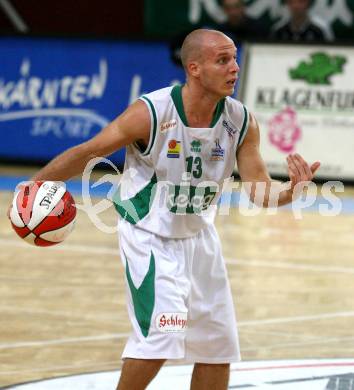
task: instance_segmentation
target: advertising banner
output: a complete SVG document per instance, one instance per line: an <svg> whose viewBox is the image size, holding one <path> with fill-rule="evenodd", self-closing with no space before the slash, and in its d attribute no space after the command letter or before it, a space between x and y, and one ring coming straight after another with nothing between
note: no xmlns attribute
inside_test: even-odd
<svg viewBox="0 0 354 390"><path fill-rule="evenodd" d="M142 94L176 83L184 82L184 71L171 63L167 45L159 43L101 41L50 39L0 38L0 131L1 135L0 158L39 161L47 161L66 149L89 139L123 111L132 102ZM121 164L124 159L124 149L112 156L112 161Z"/></svg>
<svg viewBox="0 0 354 390"><path fill-rule="evenodd" d="M354 149L354 49L343 47L267 45L250 45L248 53L248 64L243 97L243 101L255 115L260 125L262 155L271 173L278 175L286 175L286 156L290 153L300 153L309 162L320 161L322 165L318 173L318 177L338 179L354 179L353 153Z"/></svg>

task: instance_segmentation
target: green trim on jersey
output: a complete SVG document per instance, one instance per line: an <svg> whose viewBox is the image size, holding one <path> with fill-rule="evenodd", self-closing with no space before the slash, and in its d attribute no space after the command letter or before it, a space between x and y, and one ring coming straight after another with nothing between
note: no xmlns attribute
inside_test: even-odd
<svg viewBox="0 0 354 390"><path fill-rule="evenodd" d="M183 104L182 93L182 86L180 85L176 85L172 88L171 95L171 96L175 106L180 118L184 125L184 126L189 127L184 108ZM209 127L211 128L215 126L221 115L224 110L225 102L225 97L218 102L214 112L213 117L211 123Z"/></svg>
<svg viewBox="0 0 354 390"><path fill-rule="evenodd" d="M237 147L238 146L242 143L244 138L246 134L247 128L248 130L249 115L245 106L243 104L244 114L244 119L240 134Z"/></svg>
<svg viewBox="0 0 354 390"><path fill-rule="evenodd" d="M115 208L122 218L134 225L142 219L150 212L150 208L152 204L156 189L155 185L157 182L157 177L155 172L148 184L133 197L122 201L120 194L120 187L116 192L113 198L113 202Z"/></svg>
<svg viewBox="0 0 354 390"><path fill-rule="evenodd" d="M172 88L171 95L172 99L178 113L182 122L183 122L184 126L189 127L188 124L184 109L182 95L182 86L180 85L176 85Z"/></svg>
<svg viewBox="0 0 354 390"><path fill-rule="evenodd" d="M126 262L126 275L128 283L131 293L133 302L134 310L135 315L143 336L147 337L148 335L155 303L155 260L152 250L151 252L149 269L142 282L138 289L136 288L131 277L128 260L123 250Z"/></svg>
<svg viewBox="0 0 354 390"><path fill-rule="evenodd" d="M215 110L213 116L212 121L210 125L211 128L215 126L224 110L225 104L226 99L224 98L218 102Z"/></svg>
<svg viewBox="0 0 354 390"><path fill-rule="evenodd" d="M141 96L140 99L146 101L150 109L152 116L152 123L151 128L152 134L150 134L150 137L149 142L144 152L141 150L141 146L138 145L140 144L134 143L134 144L142 154L144 156L148 155L153 147L156 136L157 126L157 116L156 111L153 104L150 99L145 96Z"/></svg>
<svg viewBox="0 0 354 390"><path fill-rule="evenodd" d="M138 149L140 153L144 153L146 150L146 146L141 142L143 141L139 140L133 143L133 145Z"/></svg>

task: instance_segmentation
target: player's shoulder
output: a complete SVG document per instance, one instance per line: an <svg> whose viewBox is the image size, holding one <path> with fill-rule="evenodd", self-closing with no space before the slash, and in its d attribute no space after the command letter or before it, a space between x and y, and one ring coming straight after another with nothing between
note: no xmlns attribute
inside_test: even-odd
<svg viewBox="0 0 354 390"><path fill-rule="evenodd" d="M248 110L247 109L245 105L239 100L233 97L229 96L228 95L225 99L225 109L230 112L239 112L243 113Z"/></svg>
<svg viewBox="0 0 354 390"><path fill-rule="evenodd" d="M226 122L231 124L235 127L239 129L240 133L240 143L242 143L244 137L247 131L250 117L247 107L240 101L232 97L225 97L225 102L224 113Z"/></svg>
<svg viewBox="0 0 354 390"><path fill-rule="evenodd" d="M169 86L169 87L162 88L142 95L141 98L143 99L147 99L154 103L159 101L167 99L170 97L173 86Z"/></svg>

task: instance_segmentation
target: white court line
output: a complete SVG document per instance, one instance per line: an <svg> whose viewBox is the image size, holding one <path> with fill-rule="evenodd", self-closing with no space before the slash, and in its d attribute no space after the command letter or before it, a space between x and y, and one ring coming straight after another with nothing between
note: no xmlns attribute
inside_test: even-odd
<svg viewBox="0 0 354 390"><path fill-rule="evenodd" d="M101 314L98 318L97 314L93 315L83 314L77 314L73 312L53 310L48 310L40 308L27 308L12 306L0 305L0 312L4 312L4 311L12 313L24 313L32 315L35 314L43 314L47 316L61 317L65 317L67 319L74 319L83 320L103 322L102 321L108 322L112 322L116 323L119 319L119 315L115 314L116 315L105 315Z"/></svg>
<svg viewBox="0 0 354 390"><path fill-rule="evenodd" d="M325 345L329 343L333 343L342 344L349 341L354 341L354 337L332 338L323 338L322 336L316 339L304 341L303 342L299 341L291 343L284 343L274 344L267 346L262 345L253 347L243 347L241 351L259 351L260 349L265 350L294 347L298 348L302 346L321 344ZM99 363L91 365L78 365L62 366L46 367L45 369L23 370L21 368L21 372L49 371L53 369L76 368L91 367L101 366L105 366L109 364L117 364L117 362L107 362L105 363ZM16 371L1 371L0 375L16 374L18 370ZM107 340L112 339L109 337L120 338L121 333L116 336L112 335L102 335L101 339L104 337L108 337ZM52 344L56 341L55 345L56 344L61 344L62 340L52 340ZM49 345L42 342L37 342L38 346ZM97 336L95 337L86 337L85 339L96 339L99 337ZM14 348L18 348L21 346L17 346ZM85 338L77 338L79 339L83 339Z"/></svg>
<svg viewBox="0 0 354 390"><path fill-rule="evenodd" d="M237 323L239 327L280 324L310 321L316 321L326 319L345 318L354 317L354 311L349 311L347 312L342 312L324 313L316 315L302 316L278 318L259 320L241 321ZM34 309L22 308L5 306L1 305L0 310L3 311L17 313L39 314L43 314L51 316L62 316L71 319L73 319L103 321L115 322L120 319L116 316L98 315L93 316L87 315L76 315L76 313L56 311L57 310ZM122 333L123 337L124 336L130 333ZM286 333L289 337L292 334ZM1 343L0 348L1 350Z"/></svg>
<svg viewBox="0 0 354 390"><path fill-rule="evenodd" d="M310 341L302 341L304 342L299 341L291 343L283 343L268 345L270 346L258 345L258 346L242 348L242 351L254 351L274 349L281 348L295 347L297 348L303 346L318 344L322 344L325 345L329 343L336 343L339 345L349 341L353 341L354 343L354 337L331 338L327 338L323 336L322 336Z"/></svg>
<svg viewBox="0 0 354 390"><path fill-rule="evenodd" d="M8 343L0 344L0 350L3 349L28 348L29 347L39 347L51 345L58 345L74 343L83 342L98 341L102 341L118 339L127 338L129 335L129 333L116 333L112 334L107 334L92 336L85 336L73 338L66 338L49 340L29 341L12 343Z"/></svg>
<svg viewBox="0 0 354 390"><path fill-rule="evenodd" d="M354 274L354 268L348 267L336 267L324 265L311 265L300 263L293 263L285 261L275 261L238 259L234 259L226 257L225 260L227 264L236 265L243 265L251 267L258 267L282 269L301 270L327 273L331 273ZM119 257L118 244L116 249L97 246L70 244L60 244L56 246L45 248L37 247L26 243L20 240L4 239L0 239L0 244L12 247L16 247L41 251L45 250L56 251L70 251L83 253L111 255Z"/></svg>
<svg viewBox="0 0 354 390"><path fill-rule="evenodd" d="M128 337L130 333L115 333L113 334L108 334L93 336L85 336L73 338L67 338L48 340L29 341L12 343L0 344L0 350L5 349L9 349L33 347L41 347L47 345L57 345L90 341L96 341L120 339L124 339ZM354 312L338 312L336 313L326 313L310 316L304 316L283 318L279 318L260 320L244 321L238 322L238 327L249 326L255 326L269 324L275 324L286 323L299 322L342 317L354 317ZM322 336L321 339L323 343Z"/></svg>
<svg viewBox="0 0 354 390"><path fill-rule="evenodd" d="M88 369L93 368L98 370L98 367L103 370L105 370L104 367L107 367L110 371L112 368L117 370L118 373L120 360L118 358L117 361L100 362L94 363L75 364L75 362L71 363L70 365L50 366L38 368L28 369L24 369L20 368L17 370L4 371L0 371L0 376L10 375L14 375L19 373L29 373L40 372L55 371L67 369L72 369L76 370L78 368L83 368ZM75 373L76 376L81 374ZM46 378L49 379L55 379L53 378Z"/></svg>
<svg viewBox="0 0 354 390"><path fill-rule="evenodd" d="M43 251L68 251L97 254L102 254L111 255L119 257L118 244L117 245L117 249L103 247L101 246L79 245L73 244L67 245L69 244L59 244L55 246L44 248L31 245L27 243L20 239L17 240L0 238L0 244L12 247L22 248Z"/></svg>
<svg viewBox="0 0 354 390"><path fill-rule="evenodd" d="M277 261L257 260L237 259L225 258L226 264L238 265L242 265L252 267L275 268L280 269L284 269L299 270L319 272L326 273L333 273L354 274L354 268L350 267L336 267L324 265L311 265L300 263L295 263L284 261Z"/></svg>
<svg viewBox="0 0 354 390"><path fill-rule="evenodd" d="M254 338L254 334L258 335L269 336L275 336L279 338L277 339L282 339L284 340L285 338L289 339L296 339L298 338L302 340L306 339L309 340L313 340L313 335L307 335L304 333L293 333L281 331L269 331L261 330L257 328L246 328L242 329L242 335L248 337L249 339Z"/></svg>
<svg viewBox="0 0 354 390"><path fill-rule="evenodd" d="M354 317L354 311L349 311L347 312L342 312L324 313L315 315L305 316L288 317L282 318L278 318L259 320L242 321L237 324L241 327L244 326L255 326L262 325L279 324L299 322L312 321L322 320L324 319L343 318Z"/></svg>

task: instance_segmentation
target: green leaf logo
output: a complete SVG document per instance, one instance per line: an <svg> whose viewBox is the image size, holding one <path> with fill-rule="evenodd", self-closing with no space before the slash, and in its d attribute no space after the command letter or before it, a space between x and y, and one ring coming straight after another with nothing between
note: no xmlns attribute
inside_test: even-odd
<svg viewBox="0 0 354 390"><path fill-rule="evenodd" d="M331 56L323 52L318 52L311 54L309 62L301 61L297 67L289 70L289 75L292 80L303 80L309 84L314 85L331 85L330 77L336 74L343 73L343 67L347 60L344 56Z"/></svg>

